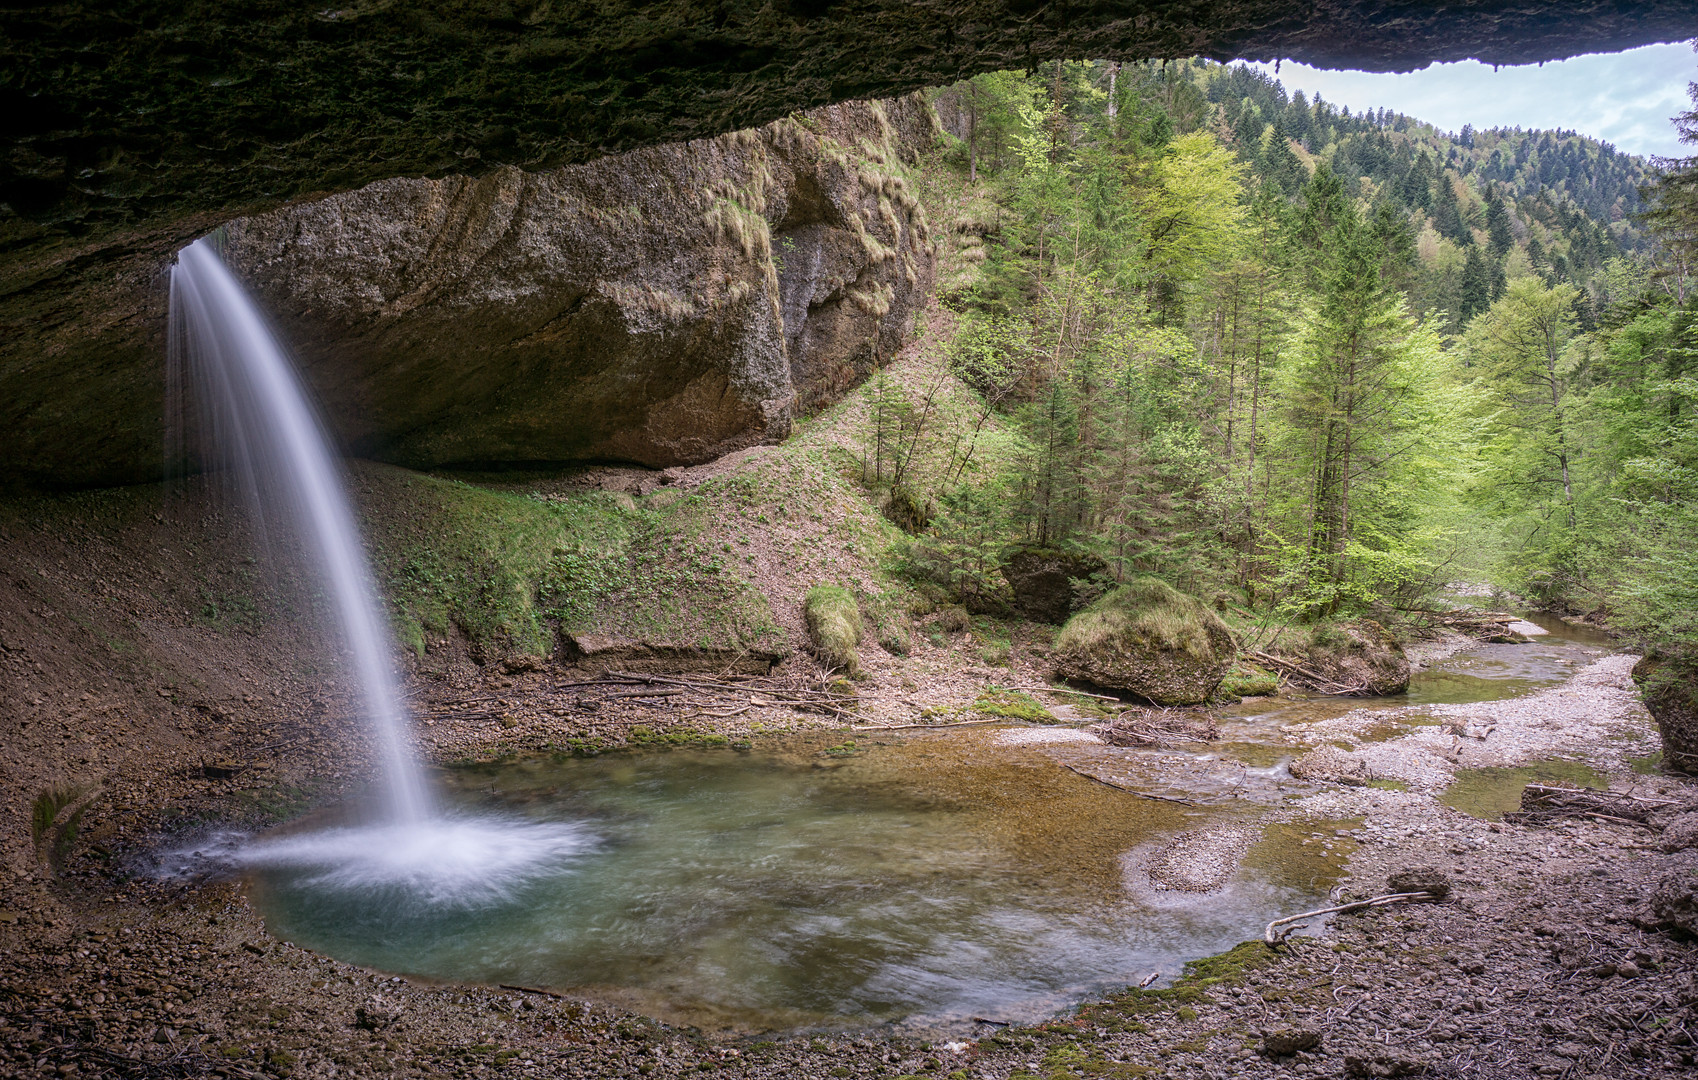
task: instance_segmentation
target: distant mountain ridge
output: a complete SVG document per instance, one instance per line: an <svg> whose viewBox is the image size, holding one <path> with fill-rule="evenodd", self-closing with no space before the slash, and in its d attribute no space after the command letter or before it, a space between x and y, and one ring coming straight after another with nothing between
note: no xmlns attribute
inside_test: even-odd
<svg viewBox="0 0 1698 1080"><path fill-rule="evenodd" d="M1508 266L1579 286L1596 304L1602 301L1600 273L1611 259L1643 249L1647 239L1635 220L1651 167L1648 160L1572 130L1465 127L1454 134L1405 114L1381 108L1354 112L1299 91L1290 95L1276 77L1251 67L1194 61L1189 67L1192 83L1210 105L1217 131L1265 182L1293 195L1317 163L1325 162L1352 194L1405 211L1418 233L1423 270L1411 297L1420 310L1448 310L1457 329L1500 293ZM1494 282L1485 296L1462 280L1470 262Z"/></svg>

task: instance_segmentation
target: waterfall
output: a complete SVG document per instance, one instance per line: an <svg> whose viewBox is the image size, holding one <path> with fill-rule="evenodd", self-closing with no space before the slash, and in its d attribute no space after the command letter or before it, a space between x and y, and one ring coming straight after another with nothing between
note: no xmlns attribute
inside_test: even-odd
<svg viewBox="0 0 1698 1080"><path fill-rule="evenodd" d="M219 450L238 473L256 507L265 500L288 518L293 534L302 540L335 611L341 640L358 684L362 707L382 752L388 815L395 824L421 823L435 814L422 772L407 743L407 724L392 665L394 654L343 481L326 434L286 352L250 296L227 267L210 239L203 238L180 251L170 279L169 338L172 369L191 372Z"/></svg>

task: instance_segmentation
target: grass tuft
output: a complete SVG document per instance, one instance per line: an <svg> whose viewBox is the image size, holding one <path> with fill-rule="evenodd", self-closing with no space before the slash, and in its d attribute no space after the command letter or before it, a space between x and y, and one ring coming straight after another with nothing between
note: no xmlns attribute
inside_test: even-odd
<svg viewBox="0 0 1698 1080"><path fill-rule="evenodd" d="M804 614L810 639L817 656L835 670L841 669L855 675L859 669L856 647L861 640L862 628L859 607L852 593L840 586L820 585L809 589L804 600Z"/></svg>

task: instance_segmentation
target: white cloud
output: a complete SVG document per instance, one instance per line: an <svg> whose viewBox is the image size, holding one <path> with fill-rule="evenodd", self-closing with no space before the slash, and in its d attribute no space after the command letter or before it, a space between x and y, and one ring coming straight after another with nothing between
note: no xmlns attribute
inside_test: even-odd
<svg viewBox="0 0 1698 1080"><path fill-rule="evenodd" d="M1669 118L1692 107L1687 96L1687 83L1698 79L1698 58L1687 44L1664 44L1613 54L1592 54L1537 66L1493 68L1475 61L1437 65L1412 73L1394 74L1320 70L1292 62L1282 63L1277 76L1290 92L1320 93L1331 103L1349 106L1353 112L1383 106L1454 132L1469 123L1478 129L1498 126L1571 129L1615 144L1621 150L1639 154L1690 155L1698 149L1680 145ZM1272 72L1272 64L1257 64L1259 68Z"/></svg>

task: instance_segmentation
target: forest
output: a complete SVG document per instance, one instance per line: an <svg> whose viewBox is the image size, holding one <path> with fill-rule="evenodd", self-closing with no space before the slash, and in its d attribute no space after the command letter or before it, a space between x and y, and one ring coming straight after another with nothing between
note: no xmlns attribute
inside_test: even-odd
<svg viewBox="0 0 1698 1080"><path fill-rule="evenodd" d="M915 534L908 566L967 597L995 591L995 573L1010 546L1038 546L1097 560L1116 581L1145 573L1241 610L1300 624L1369 612L1391 620L1427 611L1453 583L1485 583L1554 611L1594 615L1671 657L1698 650L1698 570L1684 554L1698 537L1698 381L1691 258L1698 242L1693 159L1646 161L1569 131L1447 131L1383 110L1352 114L1250 68L1195 61L1166 64L1059 63L980 76L934 95L949 141L945 184L960 207L957 269L940 271L940 298L956 319L947 349L952 372L977 392L978 414L940 422L934 391L874 378L866 471ZM1684 140L1698 139L1698 111L1678 118Z"/></svg>

